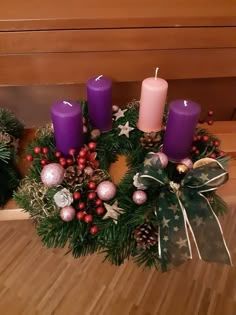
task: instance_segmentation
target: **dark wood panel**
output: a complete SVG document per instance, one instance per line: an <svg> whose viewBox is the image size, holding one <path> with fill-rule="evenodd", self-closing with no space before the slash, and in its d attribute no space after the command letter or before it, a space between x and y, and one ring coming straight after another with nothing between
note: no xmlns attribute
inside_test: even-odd
<svg viewBox="0 0 236 315"><path fill-rule="evenodd" d="M142 50L159 49L213 48L217 48L236 47L236 27L230 27L228 28L221 27L217 28L151 28L143 29L139 28L135 29L76 30L54 31L8 32L0 32L0 54L6 54L28 53L51 52L75 52L98 51Z"/></svg>
<svg viewBox="0 0 236 315"><path fill-rule="evenodd" d="M42 84L56 84L85 83L90 76L104 74L117 82L128 81L140 81L145 77L154 75L154 69L158 66L160 69L160 76L169 79L201 78L222 77L234 77L236 74L236 67L231 66L236 64L236 49L227 49L165 50L109 52L71 53L43 54L21 55L4 55L0 56L0 85L19 85Z"/></svg>
<svg viewBox="0 0 236 315"><path fill-rule="evenodd" d="M135 2L131 0L121 0L115 3L109 0L89 0L85 1L79 0L69 0L66 2L63 0L48 0L44 1L36 0L27 1L21 0L10 0L1 2L0 19L0 30L27 30L50 29L92 28L131 27L144 27L167 26L175 27L182 26L236 26L236 11L235 2L231 0L217 1L191 0L193 1L185 0L178 1L172 0L159 1L147 0L136 0Z"/></svg>

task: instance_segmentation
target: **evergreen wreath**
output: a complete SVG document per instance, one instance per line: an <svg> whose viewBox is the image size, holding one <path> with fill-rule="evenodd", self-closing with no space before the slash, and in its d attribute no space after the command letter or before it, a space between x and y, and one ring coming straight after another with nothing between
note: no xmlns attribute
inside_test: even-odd
<svg viewBox="0 0 236 315"><path fill-rule="evenodd" d="M16 166L17 155L18 145L19 140L23 134L24 127L22 123L18 120L12 112L4 108L0 108L0 207L2 207L5 203L12 195L13 191L17 186L19 184L20 176Z"/></svg>
<svg viewBox="0 0 236 315"><path fill-rule="evenodd" d="M216 188L227 180L228 175L224 168L229 159L220 149L220 140L202 128L197 128L190 157L177 165L171 162L167 164L161 151L164 129L159 132L145 133L136 128L139 103L133 100L124 110L113 105L113 129L109 132L103 133L86 123L86 145L77 153L72 149L69 157L63 157L55 148L53 129L51 124L38 130L35 139L27 149L26 159L32 162L29 174L21 183L14 197L16 201L30 216L36 224L37 233L47 247L63 247L68 245L68 250L75 258L97 252L105 254L105 259L118 266L128 259L133 259L138 266L155 267L165 271L184 262L191 257L191 246L189 242L187 224L193 232L200 258L209 261L232 263L216 216L225 213L227 206L223 199L216 194ZM115 187L109 174L109 166L116 161L121 154L126 156L128 170L119 184ZM86 102L82 102L85 121L88 121ZM163 119L163 127L166 122L166 113Z"/></svg>

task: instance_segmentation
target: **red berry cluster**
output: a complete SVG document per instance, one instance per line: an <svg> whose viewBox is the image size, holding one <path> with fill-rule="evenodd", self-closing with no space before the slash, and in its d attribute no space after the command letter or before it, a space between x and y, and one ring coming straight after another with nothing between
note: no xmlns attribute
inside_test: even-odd
<svg viewBox="0 0 236 315"><path fill-rule="evenodd" d="M214 122L213 118L214 112L211 110L209 110L207 114L207 117L204 119L200 119L199 122L200 124L207 123L209 124L207 125L212 125Z"/></svg>
<svg viewBox="0 0 236 315"><path fill-rule="evenodd" d="M98 198L96 191L97 185L95 181L90 181L89 183L88 181L88 186L86 192L79 191L75 191L73 194L74 201L75 207L78 211L76 216L79 221L82 221L88 224L92 224L94 219L94 214L99 215L103 215L105 211L102 200ZM94 235L98 232L98 228L95 224L90 227L90 233Z"/></svg>
<svg viewBox="0 0 236 315"><path fill-rule="evenodd" d="M42 166L46 165L48 162L48 157L49 149L46 147L42 147L42 148L38 146L35 146L33 150L35 154L39 156L39 158L37 159L39 159ZM33 154L29 154L26 156L26 160L29 162L31 162L35 159L34 158Z"/></svg>
<svg viewBox="0 0 236 315"><path fill-rule="evenodd" d="M225 154L225 153L219 149L220 143L218 140L206 134L200 133L202 134L196 134L193 139L193 142L191 152L193 156L202 156L206 157L206 156L214 159L220 156L226 155Z"/></svg>

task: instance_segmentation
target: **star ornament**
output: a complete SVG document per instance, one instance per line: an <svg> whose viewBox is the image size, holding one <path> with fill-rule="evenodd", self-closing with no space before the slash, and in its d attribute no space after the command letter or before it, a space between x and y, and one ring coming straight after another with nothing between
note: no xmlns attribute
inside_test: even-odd
<svg viewBox="0 0 236 315"><path fill-rule="evenodd" d="M112 205L105 203L104 202L105 209L106 207L107 213L103 216L103 220L104 219L112 218L115 224L117 224L117 222L119 215L124 213L124 209L118 207L118 201L116 200Z"/></svg>
<svg viewBox="0 0 236 315"><path fill-rule="evenodd" d="M121 118L125 116L124 114L127 110L128 109L122 110L119 108L119 110L114 114L112 115L115 116L115 121L116 121L120 118Z"/></svg>
<svg viewBox="0 0 236 315"><path fill-rule="evenodd" d="M117 127L121 129L120 130L119 136L124 135L128 138L129 138L129 132L133 130L135 128L133 128L129 126L129 122L127 121L125 125L120 125Z"/></svg>

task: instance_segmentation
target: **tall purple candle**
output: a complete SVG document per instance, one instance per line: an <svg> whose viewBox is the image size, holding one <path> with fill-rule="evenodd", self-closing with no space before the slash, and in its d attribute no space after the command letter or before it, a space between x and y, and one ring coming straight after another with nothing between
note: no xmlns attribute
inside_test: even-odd
<svg viewBox="0 0 236 315"><path fill-rule="evenodd" d="M102 131L109 131L112 127L112 84L111 80L107 78L102 76L90 78L87 82L87 91L88 111L90 122L93 127L101 130Z"/></svg>
<svg viewBox="0 0 236 315"><path fill-rule="evenodd" d="M179 161L189 156L192 144L193 138L200 114L200 105L190 100L176 100L170 103L166 129L164 137L163 148L163 152L167 155L170 160L175 161Z"/></svg>
<svg viewBox="0 0 236 315"><path fill-rule="evenodd" d="M75 149L77 152L83 145L83 123L82 110L81 105L73 101L58 101L52 105L51 110L51 116L53 124L54 129L54 133L56 145L57 150L61 152L63 155L68 156L70 149Z"/></svg>

